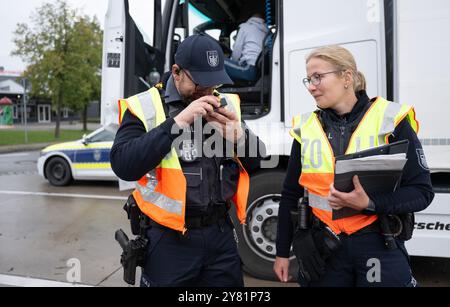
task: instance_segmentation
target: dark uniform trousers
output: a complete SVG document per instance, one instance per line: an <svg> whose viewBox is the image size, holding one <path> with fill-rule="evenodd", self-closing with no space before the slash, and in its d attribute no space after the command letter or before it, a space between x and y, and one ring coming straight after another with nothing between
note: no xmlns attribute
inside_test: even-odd
<svg viewBox="0 0 450 307"><path fill-rule="evenodd" d="M141 276L141 287L243 287L242 263L239 256L232 226L224 220L210 226L189 230L187 236L181 236L180 233L163 227L152 227L147 232L149 243L146 264Z"/></svg>
<svg viewBox="0 0 450 307"><path fill-rule="evenodd" d="M326 274L321 281L310 283L310 287L414 287L418 284L412 276L410 265L410 260L404 245L404 242L397 240L398 249L388 250L385 246L385 241L381 234L376 232L350 235L339 235L342 243L342 247L330 261L326 264ZM299 277L300 284L302 287L302 283Z"/></svg>

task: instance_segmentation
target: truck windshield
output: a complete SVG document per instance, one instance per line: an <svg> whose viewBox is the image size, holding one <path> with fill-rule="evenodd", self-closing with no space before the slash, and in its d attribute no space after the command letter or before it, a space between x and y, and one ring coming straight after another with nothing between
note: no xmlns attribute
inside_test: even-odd
<svg viewBox="0 0 450 307"><path fill-rule="evenodd" d="M212 20L209 18L190 4L189 7L189 33L190 35L194 34L194 29L198 26L207 22L208 22ZM218 39L220 35L220 30L209 30L205 32L214 38ZM184 2L183 0L181 1Z"/></svg>
<svg viewBox="0 0 450 307"><path fill-rule="evenodd" d="M153 41L153 31L154 1L142 0L134 0L129 2L129 12L135 23L139 29L144 38L144 40L147 44L152 45ZM194 34L194 30L197 26L210 21L210 18L209 18L198 10L193 6L189 3L189 35ZM206 33L217 39L219 38L220 34L220 30L208 30ZM165 8L165 0L162 0L161 5L164 11ZM180 0L180 4L182 4L186 1Z"/></svg>

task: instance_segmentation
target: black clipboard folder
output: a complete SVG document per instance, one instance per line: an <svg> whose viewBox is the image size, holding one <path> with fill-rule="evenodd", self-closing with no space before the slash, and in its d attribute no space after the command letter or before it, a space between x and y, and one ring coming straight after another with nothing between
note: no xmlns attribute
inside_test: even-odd
<svg viewBox="0 0 450 307"><path fill-rule="evenodd" d="M351 154L336 157L336 161L347 160L362 158L371 156L382 155L392 155L402 153L407 153L409 146L409 140L403 140L394 143L388 144L381 146L358 152Z"/></svg>
<svg viewBox="0 0 450 307"><path fill-rule="evenodd" d="M353 178L356 174L358 176L363 187L367 194L394 192L400 183L403 171L403 167L402 169L388 170L378 171L380 170L357 170L339 174L335 174L334 185L335 189L342 192L348 193L354 190ZM385 155L405 154L408 152L409 140L405 140L390 144L374 148L343 156L336 157L336 161L345 161L369 157ZM350 208L344 208L340 210L333 210L333 220L336 220L360 214L360 212Z"/></svg>

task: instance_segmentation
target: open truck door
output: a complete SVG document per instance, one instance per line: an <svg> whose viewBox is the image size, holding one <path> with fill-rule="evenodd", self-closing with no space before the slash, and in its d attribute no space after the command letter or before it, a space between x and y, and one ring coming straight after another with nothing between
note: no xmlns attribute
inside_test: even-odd
<svg viewBox="0 0 450 307"><path fill-rule="evenodd" d="M132 12L139 10L129 5L135 5L134 1L122 0L110 0L105 20L102 74L102 88L101 121L102 125L118 124L118 99L125 97L129 97L146 90L157 82L164 71L165 42L163 41L161 0L149 1L145 12L141 12L144 19L151 23L149 33L143 32L132 16Z"/></svg>
<svg viewBox="0 0 450 307"><path fill-rule="evenodd" d="M101 124L116 133L119 123L119 110L118 103L119 99L132 96L145 91L158 82L164 70L166 41L162 40L164 36L162 14L161 0L147 1L109 0L108 8L105 20L103 51L102 79ZM134 189L134 183L119 180L120 190ZM170 0L165 3L169 4Z"/></svg>

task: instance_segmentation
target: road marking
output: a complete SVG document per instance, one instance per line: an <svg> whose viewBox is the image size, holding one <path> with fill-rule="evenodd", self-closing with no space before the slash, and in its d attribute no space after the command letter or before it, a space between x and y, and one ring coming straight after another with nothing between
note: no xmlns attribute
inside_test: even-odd
<svg viewBox="0 0 450 307"><path fill-rule="evenodd" d="M125 200L129 199L127 197L115 196L100 195L82 194L76 194L54 193L35 192L19 191L8 191L0 190L0 194L11 195L35 196L46 196L55 197L76 198L96 199L113 200Z"/></svg>
<svg viewBox="0 0 450 307"><path fill-rule="evenodd" d="M31 152L27 153L23 153L7 154L0 154L0 158L11 157L16 157L27 156L31 154Z"/></svg>
<svg viewBox="0 0 450 307"><path fill-rule="evenodd" d="M3 172L5 173L0 172L0 176L9 176L26 175L34 175L38 174L38 171L24 171L20 172Z"/></svg>
<svg viewBox="0 0 450 307"><path fill-rule="evenodd" d="M0 285L19 287L93 287L93 286L81 284L75 284L63 282L41 279L26 277L13 276L9 275L4 275L0 274Z"/></svg>

